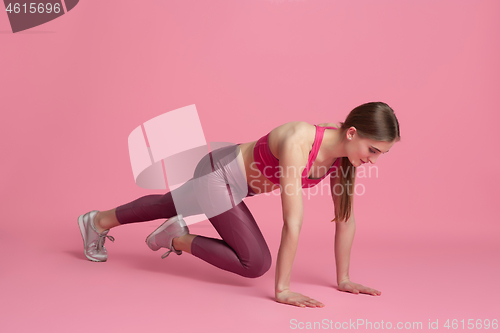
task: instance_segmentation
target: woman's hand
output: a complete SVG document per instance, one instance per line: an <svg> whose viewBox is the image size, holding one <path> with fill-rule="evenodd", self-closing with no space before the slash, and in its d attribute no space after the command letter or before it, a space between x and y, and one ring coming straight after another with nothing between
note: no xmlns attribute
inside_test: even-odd
<svg viewBox="0 0 500 333"><path fill-rule="evenodd" d="M320 307L324 307L324 304L309 297L298 293L292 292L289 290L285 290L280 292L276 293L276 301L280 303L288 304L297 306L305 308L306 307L314 307L312 308Z"/></svg>
<svg viewBox="0 0 500 333"><path fill-rule="evenodd" d="M381 292L377 290L352 282L348 279L345 279L338 283L338 289L341 291L350 292L356 294L362 293L377 296L381 295Z"/></svg>

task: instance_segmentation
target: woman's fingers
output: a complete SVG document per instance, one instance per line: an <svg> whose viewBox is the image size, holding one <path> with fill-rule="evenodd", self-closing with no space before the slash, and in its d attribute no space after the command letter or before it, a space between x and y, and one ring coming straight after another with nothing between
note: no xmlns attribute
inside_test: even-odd
<svg viewBox="0 0 500 333"><path fill-rule="evenodd" d="M320 302L307 296L298 293L294 293L289 291L282 292L276 295L276 299L278 302L296 306L301 307L310 307L314 308L317 307L324 307L324 305Z"/></svg>
<svg viewBox="0 0 500 333"><path fill-rule="evenodd" d="M320 302L310 298L305 298L295 302L295 305L302 307L322 307L325 305Z"/></svg>
<svg viewBox="0 0 500 333"><path fill-rule="evenodd" d="M381 295L381 292L372 288L371 288L355 283L348 281L350 282L344 282L339 284L339 290L349 292L356 294L362 293L367 294L374 295L372 296L377 296Z"/></svg>
<svg viewBox="0 0 500 333"><path fill-rule="evenodd" d="M380 291L376 290L372 288L367 287L360 285L358 285L360 292L373 295L376 296L380 295Z"/></svg>
<svg viewBox="0 0 500 333"><path fill-rule="evenodd" d="M308 301L303 301L301 302L296 302L300 305L298 306L305 307L310 307L314 308L318 307L322 307L315 303Z"/></svg>
<svg viewBox="0 0 500 333"><path fill-rule="evenodd" d="M325 305L320 302L313 299L309 299L311 300L306 301L306 304L311 307L322 307Z"/></svg>

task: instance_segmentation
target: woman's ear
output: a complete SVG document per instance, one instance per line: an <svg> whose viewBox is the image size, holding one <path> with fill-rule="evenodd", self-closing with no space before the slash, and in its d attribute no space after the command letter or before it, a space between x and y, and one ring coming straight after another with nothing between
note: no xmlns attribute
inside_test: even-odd
<svg viewBox="0 0 500 333"><path fill-rule="evenodd" d="M354 136L356 133L357 132L355 127L351 126L346 132L346 138L349 140L351 140Z"/></svg>

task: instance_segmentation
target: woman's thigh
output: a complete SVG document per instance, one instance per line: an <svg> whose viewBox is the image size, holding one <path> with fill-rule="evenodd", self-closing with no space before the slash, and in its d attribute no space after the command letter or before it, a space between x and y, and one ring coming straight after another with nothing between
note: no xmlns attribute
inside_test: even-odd
<svg viewBox="0 0 500 333"><path fill-rule="evenodd" d="M271 256L266 242L254 218L243 199L249 195L249 188L244 175L236 159L240 148L230 146L214 150L207 159L200 161L195 174L195 191L200 206L225 243L234 251L236 257L225 255L228 261L234 261L231 265L239 265L254 272L264 272L268 270L271 263Z"/></svg>
<svg viewBox="0 0 500 333"><path fill-rule="evenodd" d="M236 159L238 154L240 153L238 144L217 149L205 155L198 163L194 173L193 177L180 187L171 191L171 196L178 214L187 216L204 213L209 219L235 207L246 197L256 195L247 183L246 178L239 166Z"/></svg>
<svg viewBox="0 0 500 333"><path fill-rule="evenodd" d="M237 157L240 152L238 144L214 150L201 159L196 168L194 173L193 180L195 191L195 195L202 210L209 219L229 210L237 206L249 193L249 187L247 183L246 178L238 164Z"/></svg>

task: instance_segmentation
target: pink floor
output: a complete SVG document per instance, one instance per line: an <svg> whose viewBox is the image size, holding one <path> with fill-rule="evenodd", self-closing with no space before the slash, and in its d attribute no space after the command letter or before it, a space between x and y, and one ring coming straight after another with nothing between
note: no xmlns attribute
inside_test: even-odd
<svg viewBox="0 0 500 333"><path fill-rule="evenodd" d="M316 323L324 329L349 322L360 330L366 329L369 321L375 329L381 325L386 329L398 325L421 325L424 331L428 330L429 321L438 323L442 331L447 320L486 320L499 319L498 280L500 273L498 262L499 246L492 235L484 235L472 241L450 237L444 242L435 236L429 238L406 235L399 239L358 231L351 259L351 280L382 290L382 296L354 295L338 291L335 284L332 246L333 226L327 221L305 226L294 267L292 283L293 289L322 301L326 306L321 309L302 309L276 303L273 299L274 263L270 271L258 279L247 279L215 268L186 253L161 260L159 252L152 252L144 243L145 238L161 221L157 221L115 228L111 233L116 239L115 243L107 242L109 258L107 263L92 263L84 257L75 214L67 211L53 212L48 208L35 216L29 213L21 219L30 227L2 228L1 245L3 255L1 275L1 331L6 332L88 332L94 330L116 332L160 331L179 332L257 332L285 332ZM279 223L270 223L279 218L279 209L268 211L259 208L260 197L245 200L262 226L275 262L280 230ZM207 221L191 226L192 233L216 236ZM47 228L42 227L48 220L60 222Z"/></svg>

